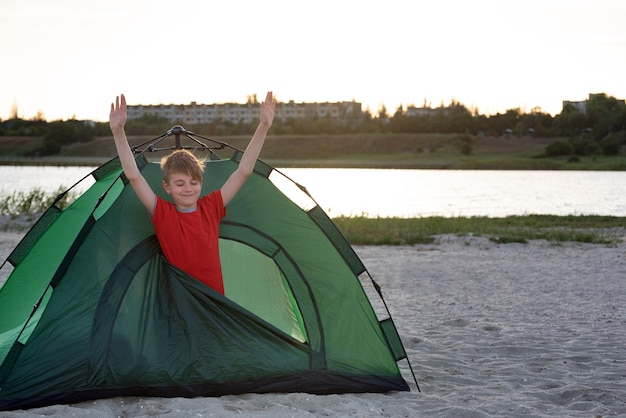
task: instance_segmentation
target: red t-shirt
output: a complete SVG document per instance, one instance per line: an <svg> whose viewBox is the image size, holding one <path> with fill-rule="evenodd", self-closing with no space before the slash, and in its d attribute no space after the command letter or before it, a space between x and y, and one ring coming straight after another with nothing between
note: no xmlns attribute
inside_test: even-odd
<svg viewBox="0 0 626 418"><path fill-rule="evenodd" d="M199 199L196 210L192 212L182 212L177 210L174 204L157 196L157 202L152 220L158 240L165 256L172 264L206 284L224 295L224 289L218 243L220 222L226 213L220 190L217 190Z"/></svg>

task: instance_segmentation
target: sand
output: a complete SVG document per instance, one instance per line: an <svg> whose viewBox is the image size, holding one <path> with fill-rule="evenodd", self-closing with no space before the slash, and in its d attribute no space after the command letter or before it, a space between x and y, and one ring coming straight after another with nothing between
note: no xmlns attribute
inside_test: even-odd
<svg viewBox="0 0 626 418"><path fill-rule="evenodd" d="M297 416L420 417L547 416L602 417L626 414L626 241L610 248L603 245L569 243L556 245L543 241L534 241L528 244L496 244L485 238L442 236L433 244L398 247L355 247L371 274L381 286L406 348L422 392L418 393L405 360L400 362L402 373L412 388L412 392L332 395L319 396L303 393L281 394L249 394L211 398L113 398L20 411L0 412L0 417L126 417ZM0 258L4 260L22 234L2 232L0 236Z"/></svg>

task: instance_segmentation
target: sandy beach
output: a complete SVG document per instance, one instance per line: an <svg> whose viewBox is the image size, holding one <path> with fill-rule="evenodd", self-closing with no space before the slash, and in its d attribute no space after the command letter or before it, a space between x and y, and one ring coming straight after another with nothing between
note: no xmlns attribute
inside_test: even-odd
<svg viewBox="0 0 626 418"><path fill-rule="evenodd" d="M485 238L442 236L433 244L398 247L365 246L355 248L370 273L381 286L403 341L420 386L421 394L417 390L406 361L399 362L403 375L411 387L412 392L331 395L319 396L302 393L280 394L250 394L212 398L115 398L11 412L0 412L0 417L194 417L247 416L470 417L516 417L541 416L606 417L626 414L626 241L614 246L575 243L553 244L543 241L533 241L528 244L496 244ZM22 233L0 232L0 259L4 260L20 239Z"/></svg>

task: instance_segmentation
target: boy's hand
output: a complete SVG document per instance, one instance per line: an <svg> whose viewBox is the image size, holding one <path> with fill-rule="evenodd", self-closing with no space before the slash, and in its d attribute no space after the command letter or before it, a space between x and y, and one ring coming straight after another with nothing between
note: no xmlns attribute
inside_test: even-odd
<svg viewBox="0 0 626 418"><path fill-rule="evenodd" d="M110 120L110 127L113 132L123 130L127 119L127 107L125 97L122 93L122 95L116 97L115 103L111 103Z"/></svg>
<svg viewBox="0 0 626 418"><path fill-rule="evenodd" d="M265 101L263 101L262 106L260 117L260 121L259 124L267 128L271 127L273 120L274 116L275 104L276 104L273 98L273 94L270 90L266 96Z"/></svg>

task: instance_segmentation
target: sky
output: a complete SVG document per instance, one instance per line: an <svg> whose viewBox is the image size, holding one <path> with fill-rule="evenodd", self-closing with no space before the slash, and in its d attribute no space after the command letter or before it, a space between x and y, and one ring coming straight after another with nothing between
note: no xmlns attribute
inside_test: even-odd
<svg viewBox="0 0 626 418"><path fill-rule="evenodd" d="M125 93L129 104L245 103L250 94L262 99L270 89L279 101L316 102L358 101L375 115L383 104L391 114L400 106L441 106L455 100L485 115L517 108L524 112L537 108L554 115L562 112L562 100L585 100L589 93L603 93L626 100L626 0L301 0L107 0L0 0L0 119L8 119L16 107L20 118L31 119L41 114L46 120L87 119L107 122L110 104L118 94Z"/></svg>

